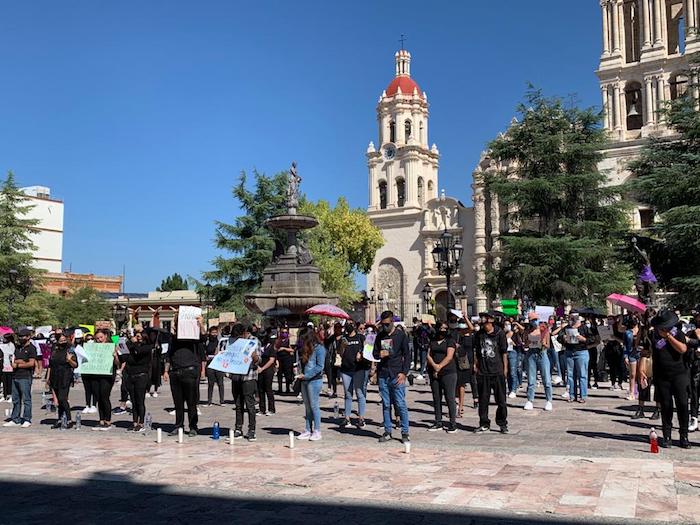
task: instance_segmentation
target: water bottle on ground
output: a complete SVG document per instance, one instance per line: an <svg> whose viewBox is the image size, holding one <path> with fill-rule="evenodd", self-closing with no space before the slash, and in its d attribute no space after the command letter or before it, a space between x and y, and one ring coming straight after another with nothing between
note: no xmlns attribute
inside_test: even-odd
<svg viewBox="0 0 700 525"><path fill-rule="evenodd" d="M655 454L659 453L658 438L654 428L652 428L649 436L650 448L650 452Z"/></svg>
<svg viewBox="0 0 700 525"><path fill-rule="evenodd" d="M149 435L152 429L152 417L149 411L145 416L144 421L144 428L146 435Z"/></svg>
<svg viewBox="0 0 700 525"><path fill-rule="evenodd" d="M80 430L81 428L81 413L77 411L75 423L75 428L76 430Z"/></svg>
<svg viewBox="0 0 700 525"><path fill-rule="evenodd" d="M217 440L220 438L220 425L218 421L215 421L213 425L212 432L212 439Z"/></svg>
<svg viewBox="0 0 700 525"><path fill-rule="evenodd" d="M339 405L337 401L334 404L334 418L336 418L336 420L339 416Z"/></svg>
<svg viewBox="0 0 700 525"><path fill-rule="evenodd" d="M67 417L65 413L61 416L61 424L60 429L62 430L66 430L68 426L67 421Z"/></svg>

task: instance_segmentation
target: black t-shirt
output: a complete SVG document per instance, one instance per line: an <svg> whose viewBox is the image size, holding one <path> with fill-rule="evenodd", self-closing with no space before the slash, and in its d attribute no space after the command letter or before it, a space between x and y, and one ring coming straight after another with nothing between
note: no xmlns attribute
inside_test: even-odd
<svg viewBox="0 0 700 525"><path fill-rule="evenodd" d="M205 345L205 350L208 361L212 359L216 354L219 347L219 343L218 338L214 337L207 337Z"/></svg>
<svg viewBox="0 0 700 525"><path fill-rule="evenodd" d="M267 343L263 348L261 352L259 366L261 367L265 365L272 359L277 359L277 351L274 343Z"/></svg>
<svg viewBox="0 0 700 525"><path fill-rule="evenodd" d="M179 339L173 336L168 349L167 357L173 370L191 367L200 367L202 362L206 361L206 357L204 349L204 337L201 337L200 340L191 340Z"/></svg>
<svg viewBox="0 0 700 525"><path fill-rule="evenodd" d="M361 356L364 345L364 337L357 333L353 336L345 336L346 344L343 351L342 357L342 361L340 369L342 373L350 374L354 373L358 369L362 370L362 359L359 361L357 360L358 352Z"/></svg>
<svg viewBox="0 0 700 525"><path fill-rule="evenodd" d="M153 351L154 346L149 343L134 343L128 342L127 345L129 353L124 355L126 365L125 366L126 372L133 375L147 373L150 371Z"/></svg>
<svg viewBox="0 0 700 525"><path fill-rule="evenodd" d="M15 361L27 362L31 359L37 359L37 354L36 349L33 343L29 342L26 346L16 348L14 357ZM33 375L33 368L14 368L14 379L31 379Z"/></svg>
<svg viewBox="0 0 700 525"><path fill-rule="evenodd" d="M683 354L675 350L668 341L664 340L657 333L651 332L650 337L652 347L653 363L653 372L655 377L672 377L689 373L689 356L688 352ZM671 333L675 332L674 338L682 343L686 343L686 338L684 333L680 330L674 328Z"/></svg>
<svg viewBox="0 0 700 525"><path fill-rule="evenodd" d="M52 388L64 388L70 385L73 379L73 367L68 363L67 358L69 352L72 356L73 361L77 363L77 359L73 347L65 348L61 348L55 345L49 361L50 375L50 384Z"/></svg>
<svg viewBox="0 0 700 525"><path fill-rule="evenodd" d="M430 345L429 354L434 362L438 364L444 360L447 355L449 347L455 348L455 342L449 337L440 342L434 340ZM456 363L454 357L437 373L441 377L447 375L456 373L457 371ZM434 369L430 366L431 377L433 375Z"/></svg>
<svg viewBox="0 0 700 525"><path fill-rule="evenodd" d="M494 331L489 334L484 330L480 330L478 334L478 346L475 352L475 359L479 366L479 373L482 375L504 375L503 359L503 355L507 354L507 344L505 332L498 327L494 327Z"/></svg>

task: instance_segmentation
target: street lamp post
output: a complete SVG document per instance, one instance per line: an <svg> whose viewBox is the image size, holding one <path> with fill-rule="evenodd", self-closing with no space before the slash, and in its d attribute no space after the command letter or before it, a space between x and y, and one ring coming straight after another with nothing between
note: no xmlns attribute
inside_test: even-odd
<svg viewBox="0 0 700 525"><path fill-rule="evenodd" d="M370 290L368 299L369 299L370 308L369 311L369 322L374 323L376 319L376 292L373 286Z"/></svg>
<svg viewBox="0 0 700 525"><path fill-rule="evenodd" d="M430 313L430 305L432 298L432 288L429 282L424 287L422 291L423 300L424 300L426 307L425 309L426 313Z"/></svg>
<svg viewBox="0 0 700 525"><path fill-rule="evenodd" d="M462 256L463 250L463 246L456 240L452 234L445 229L436 243L432 253L435 262L439 273L445 275L446 279L447 295L447 310L454 308L454 300L451 290L451 278L453 274L457 273Z"/></svg>

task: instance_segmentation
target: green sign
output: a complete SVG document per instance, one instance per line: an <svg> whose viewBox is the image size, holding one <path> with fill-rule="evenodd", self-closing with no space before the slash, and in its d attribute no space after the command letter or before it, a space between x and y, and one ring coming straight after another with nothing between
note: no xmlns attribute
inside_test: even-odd
<svg viewBox="0 0 700 525"><path fill-rule="evenodd" d="M518 304L518 299L502 299L501 304L503 313L508 316L515 316L519 315Z"/></svg>
<svg viewBox="0 0 700 525"><path fill-rule="evenodd" d="M112 343L102 343L88 342L83 347L85 358L81 363L78 369L80 374L99 375L111 375L113 370L115 345Z"/></svg>

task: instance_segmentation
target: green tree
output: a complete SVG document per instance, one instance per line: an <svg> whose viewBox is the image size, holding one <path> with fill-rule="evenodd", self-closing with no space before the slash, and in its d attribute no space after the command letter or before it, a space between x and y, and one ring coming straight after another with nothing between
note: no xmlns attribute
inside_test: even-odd
<svg viewBox="0 0 700 525"><path fill-rule="evenodd" d="M96 321L109 319L111 316L110 306L100 293L94 289L89 287L84 287L75 290L64 297L57 297L53 307L54 316L60 326L74 326L80 324L92 324Z"/></svg>
<svg viewBox="0 0 700 525"><path fill-rule="evenodd" d="M33 207L27 203L27 198L20 190L16 184L14 175L10 170L0 188L0 307L3 322L9 322L9 306L11 302L14 306L25 298L32 290L34 284L41 272L32 266L32 253L35 247L31 237L31 230L38 224L38 220L25 217Z"/></svg>
<svg viewBox="0 0 700 525"><path fill-rule="evenodd" d="M676 292L670 301L680 307L688 307L700 303L700 265L697 260L700 249L700 113L696 107L696 101L692 94L696 94L699 87L697 81L698 55L691 59L691 69L687 78L694 79L687 94L667 103L661 112L669 127L678 134L674 137L652 137L643 148L638 159L630 164L629 168L635 176L628 185L636 200L652 207L658 215L658 220L650 230L651 237L647 240L654 270L666 290Z"/></svg>
<svg viewBox="0 0 700 525"><path fill-rule="evenodd" d="M628 226L624 205L620 202L621 188L606 185L606 176L597 169L606 140L605 131L600 127L601 115L592 109L566 108L558 98L546 98L537 90L531 88L518 109L521 119L513 124L507 132L489 145L492 157L511 166L507 171L488 176L486 180L487 189L498 196L501 203L515 210L509 218L518 231L502 235L501 265L488 273L486 288L489 293L506 295L515 291L528 296L540 304L552 304L567 299L580 303L600 303L608 293L625 291L631 284L631 268L621 261L618 252Z"/></svg>
<svg viewBox="0 0 700 525"><path fill-rule="evenodd" d="M355 287L355 273L369 273L377 250L385 243L381 232L371 221L363 209L351 209L346 199L341 196L333 209L325 199L314 203L304 199L300 207L300 212L314 216L320 222L317 227L305 233L309 249L314 258L314 263L318 266L323 287L326 293L336 294L340 297L342 306L348 306L359 297Z"/></svg>
<svg viewBox="0 0 700 525"><path fill-rule="evenodd" d="M179 273L175 273L162 280L160 286L155 290L162 292L174 291L181 290L188 290L188 285L187 280L183 278Z"/></svg>
<svg viewBox="0 0 700 525"><path fill-rule="evenodd" d="M285 239L283 233L270 230L264 223L267 219L286 212L286 200L287 172L281 172L271 177L254 170L254 188L249 189L247 185L248 177L243 171L233 189L233 196L240 203L241 213L232 224L216 221L215 247L233 255L231 257L217 256L212 262L214 269L204 273L204 278L212 283L212 299L224 310L231 309L241 316L246 314L242 299L243 295L257 289L262 281L262 272L271 261L276 248L284 247Z"/></svg>

